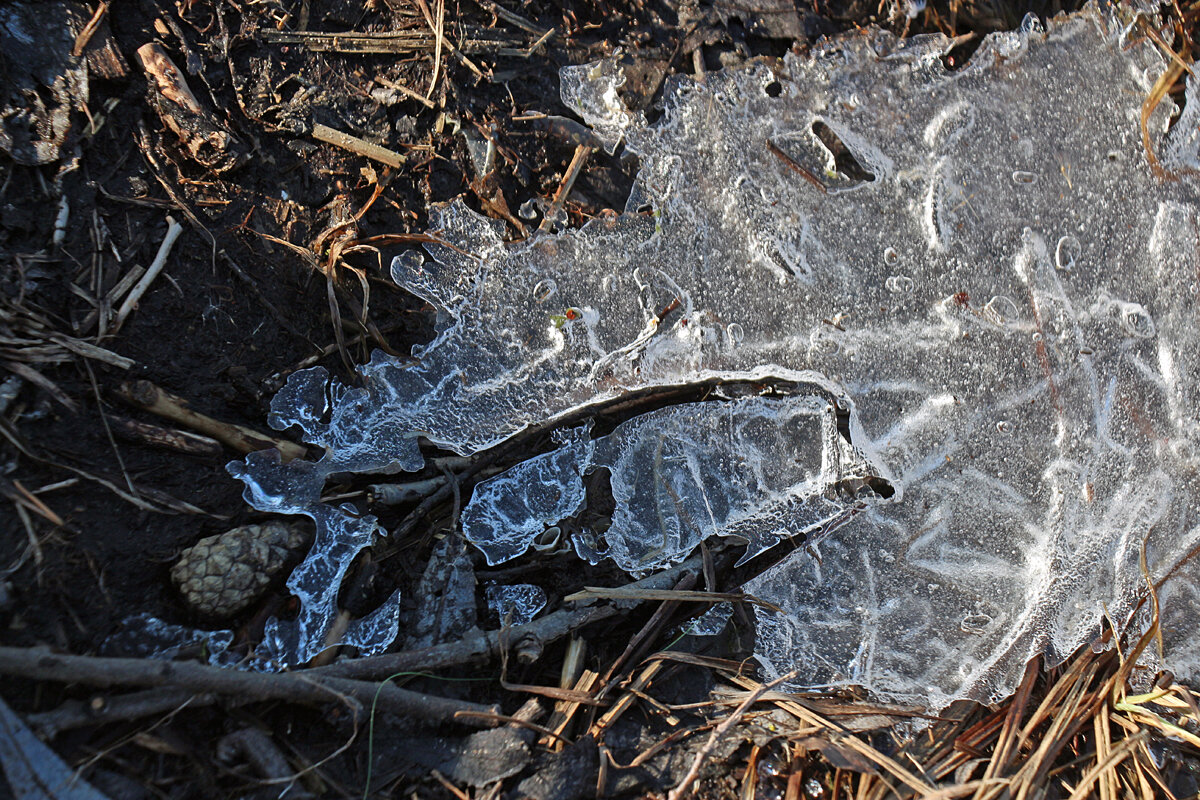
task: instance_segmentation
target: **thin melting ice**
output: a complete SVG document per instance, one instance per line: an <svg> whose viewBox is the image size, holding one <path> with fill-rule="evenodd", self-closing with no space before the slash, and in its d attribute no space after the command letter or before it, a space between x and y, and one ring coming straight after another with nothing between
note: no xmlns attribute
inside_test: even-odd
<svg viewBox="0 0 1200 800"><path fill-rule="evenodd" d="M643 573L681 560L710 535L737 536L749 542L743 562L790 536L801 539L844 520L850 504L836 494L839 483L872 476L837 430L835 407L828 398L815 394L780 398L755 397L674 405L634 417L606 436L590 439L586 427L558 449L529 459L478 486L462 517L463 531L493 566L523 554L547 528L583 512L587 499L585 477L599 469L607 469L616 506L609 526L601 535L585 530L573 540L577 554L594 564L608 557L629 573Z"/></svg>
<svg viewBox="0 0 1200 800"><path fill-rule="evenodd" d="M620 69L612 60L565 70L562 96L612 149L623 139L642 166L624 213L512 246L498 224L452 202L432 222L442 241L392 263L394 281L438 308L437 337L408 363L379 354L361 370L363 388L345 387L319 368L295 374L273 402L271 424L327 448L321 461L279 464L276 456L256 453L230 470L245 481L247 500L262 510L312 516L318 543L288 583L303 605L297 621L272 623L265 648L281 662L304 661L319 650L333 616L341 574L379 528L373 519L319 501L326 477L340 472L387 473L420 469L417 435L463 455L488 449L531 425L553 423L636 391L701 384L792 385L791 393L742 394L649 412L600 437L583 428L565 432L558 447L480 485L464 513L464 531L493 561L514 556L586 502L585 479L606 468L617 503L613 526L576 539L579 554L643 573L677 561L705 535L737 535L758 551L786 534L821 533L747 587L786 613L758 610L758 657L771 675L804 664L811 685L859 684L887 698L940 708L956 698L993 701L1011 690L1031 655L1061 658L1094 635L1105 608L1116 621L1129 617L1145 585L1139 552L1163 587L1168 662L1183 677L1200 675L1196 637L1200 576L1187 558L1200 539L1198 387L1200 259L1195 177L1163 178L1150 165L1139 128L1141 104L1165 64L1150 42L1126 38L1117 19L1092 10L987 38L967 66L949 73L941 61L952 42L938 35L903 41L880 31L830 43L812 54L669 83L662 118L652 124L620 105ZM1200 90L1190 83L1187 109L1169 133L1167 103L1149 118L1150 138L1166 169L1184 173L1200 165ZM345 641L372 650L396 636L396 597L348 631ZM895 493L867 498L841 489L851 477L885 479Z"/></svg>
<svg viewBox="0 0 1200 800"><path fill-rule="evenodd" d="M485 598L489 609L502 625L522 625L532 621L547 604L548 600L545 590L538 586L530 584L521 584L505 585L493 583L485 586Z"/></svg>

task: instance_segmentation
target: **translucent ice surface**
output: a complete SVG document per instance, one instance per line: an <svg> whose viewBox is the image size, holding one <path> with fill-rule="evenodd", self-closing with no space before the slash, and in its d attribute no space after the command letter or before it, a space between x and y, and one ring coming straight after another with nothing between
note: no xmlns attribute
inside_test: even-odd
<svg viewBox="0 0 1200 800"><path fill-rule="evenodd" d="M609 435L592 440L584 433L556 450L530 459L478 486L462 517L464 532L493 565L523 554L548 527L580 513L586 504L585 476L601 468L609 470L615 509L610 526L599 536L586 531L573 541L579 555L594 564L607 557L629 573L643 573L681 560L710 535L739 536L749 543L743 561L755 556L785 537L800 537L835 526L849 516L852 500L835 496L837 487L847 480L874 476L838 432L834 408L829 399L815 394L781 398L752 397L724 402L711 401L676 405L641 415L621 424Z"/></svg>
<svg viewBox="0 0 1200 800"><path fill-rule="evenodd" d="M496 617L500 624L515 625L522 625L532 621L548 602L547 595L541 587L530 584L516 584L512 585L490 584L485 587L485 596L489 609Z"/></svg>
<svg viewBox="0 0 1200 800"><path fill-rule="evenodd" d="M564 75L564 98L610 141L637 153L642 168L624 213L514 245L503 243L501 226L456 203L439 210L433 225L442 243L395 259L393 278L438 308L437 337L408 363L380 355L362 369L361 389L332 384L321 369L295 374L273 404L272 425L295 426L327 451L321 462L281 465L260 454L235 467L256 507L316 518L319 544L290 583L304 604L298 623L279 624L270 646L283 661L308 659L324 636L341 572L374 531L374 522L318 502L326 476L340 472L393 472L420 468L417 434L463 455L486 449L524 429L656 387L737 382L745 388L786 380L793 392L740 395L660 408L596 437L585 427L564 435L560 445L479 486L463 515L464 532L493 562L520 554L546 529L579 512L589 478L606 469L617 505L610 528L576 538L577 552L640 573L678 560L709 534L743 537L756 553L785 535L820 534L747 588L787 613L758 610L758 656L769 674L800 668L807 685L860 684L887 698L938 707L963 697L987 701L1009 692L1031 655L1062 657L1095 634L1103 609L1123 621L1145 587L1137 556L1144 545L1153 577L1174 576L1163 588L1168 662L1179 674L1199 678L1197 570L1187 559L1200 542L1199 319L1200 266L1196 166L1200 91L1190 85L1188 110L1168 134L1169 102L1150 115L1150 139L1175 177L1155 176L1142 145L1141 104L1165 63L1153 46L1096 11L987 38L967 66L949 73L940 59L952 44L940 36L904 40L876 32L831 43L809 55L668 83L663 117L652 125L619 106L620 71L607 62ZM895 492L888 498L846 490L854 479L883 478ZM387 630L387 607L360 624L359 636Z"/></svg>

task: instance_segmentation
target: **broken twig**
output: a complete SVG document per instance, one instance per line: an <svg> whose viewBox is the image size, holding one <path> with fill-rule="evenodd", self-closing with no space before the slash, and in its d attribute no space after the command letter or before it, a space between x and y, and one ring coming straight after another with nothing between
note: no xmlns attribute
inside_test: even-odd
<svg viewBox="0 0 1200 800"><path fill-rule="evenodd" d="M778 606L741 592L728 593L724 592L669 590L655 590L626 587L587 587L564 598L564 602L572 602L595 599L618 600L638 600L717 603L722 602L747 602L780 613L784 613Z"/></svg>
<svg viewBox="0 0 1200 800"><path fill-rule="evenodd" d="M313 126L312 134L314 138L347 150L392 167L401 168L407 160L405 156L392 150L318 123Z"/></svg>
<svg viewBox="0 0 1200 800"><path fill-rule="evenodd" d="M172 248L183 230L183 226L172 217L167 216L168 229L153 262L130 292L118 311L111 329L111 333L116 333L121 327L123 323L153 282L161 272Z"/></svg>
<svg viewBox="0 0 1200 800"><path fill-rule="evenodd" d="M121 399L133 405L207 435L244 454L271 448L277 449L285 461L303 457L308 453L304 446L288 440L261 433L246 427L217 420L190 409L186 400L170 394L149 381L140 380L121 384L115 392Z"/></svg>
<svg viewBox="0 0 1200 800"><path fill-rule="evenodd" d="M549 231L570 193L577 176L593 151L592 147L585 145L578 145L561 183L553 198L550 206L546 211L538 230L544 232Z"/></svg>
<svg viewBox="0 0 1200 800"><path fill-rule="evenodd" d="M514 626L505 630L477 633L445 644L397 653L366 657L307 671L311 675L333 675L357 678L379 677L406 671L413 671L464 664L500 654L506 642L518 642L530 635L547 644L593 622L616 616L621 610L609 604L575 609L561 609L524 625ZM696 555L669 569L633 583L630 587L661 588L675 586L683 575L701 570L701 557Z"/></svg>

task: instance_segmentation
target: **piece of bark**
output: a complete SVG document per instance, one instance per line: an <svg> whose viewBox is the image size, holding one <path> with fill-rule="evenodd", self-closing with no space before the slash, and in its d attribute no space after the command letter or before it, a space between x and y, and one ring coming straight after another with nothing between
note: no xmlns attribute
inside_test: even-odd
<svg viewBox="0 0 1200 800"><path fill-rule="evenodd" d="M241 166L250 158L247 149L201 102L188 86L185 75L157 42L150 42L140 47L136 53L148 78L148 92L150 105L154 107L165 125L177 135L184 149L192 159L217 173L228 172Z"/></svg>
<svg viewBox="0 0 1200 800"><path fill-rule="evenodd" d="M145 422L135 420L122 416L110 414L108 418L115 435L125 440L161 448L194 456L217 458L223 457L225 451L220 442L209 437Z"/></svg>

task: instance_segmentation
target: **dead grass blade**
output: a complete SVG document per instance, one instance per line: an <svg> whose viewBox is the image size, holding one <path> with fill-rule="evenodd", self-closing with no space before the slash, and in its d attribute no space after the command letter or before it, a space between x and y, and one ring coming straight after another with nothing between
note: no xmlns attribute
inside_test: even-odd
<svg viewBox="0 0 1200 800"><path fill-rule="evenodd" d="M1145 732L1141 732L1127 738L1096 764L1086 773L1070 795L1068 800L1081 800L1089 794L1094 783L1103 776L1115 786L1118 780L1115 770L1116 765L1123 761L1147 738Z"/></svg>
<svg viewBox="0 0 1200 800"><path fill-rule="evenodd" d="M1185 72L1186 66L1180 59L1173 59L1167 68L1158 78L1142 105L1140 120L1142 139L1148 162L1155 176L1162 178L1168 178L1172 177L1161 165L1154 150L1150 135L1148 123L1151 115L1164 98L1171 87L1175 85Z"/></svg>
<svg viewBox="0 0 1200 800"><path fill-rule="evenodd" d="M1033 659L1027 664L1024 676L1013 701L1008 706L1008 711L1004 718L993 754L974 796L978 800L983 797L985 791L991 788L992 782L1007 771L1016 752L1020 722L1028 705L1033 688L1040 670L1040 659Z"/></svg>

